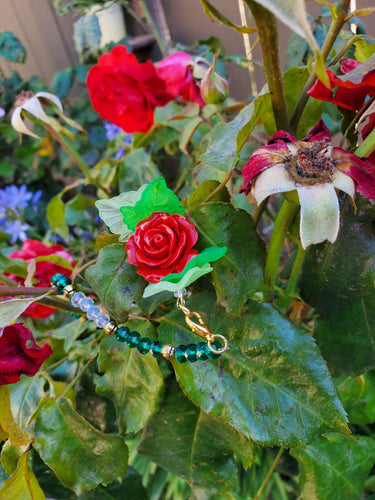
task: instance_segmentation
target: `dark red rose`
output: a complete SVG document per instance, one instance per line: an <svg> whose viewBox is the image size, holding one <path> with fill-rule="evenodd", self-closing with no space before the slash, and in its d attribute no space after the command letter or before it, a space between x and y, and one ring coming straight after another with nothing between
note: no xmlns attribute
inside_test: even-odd
<svg viewBox="0 0 375 500"><path fill-rule="evenodd" d="M46 359L50 357L53 352L50 346L47 343L40 347L36 344L31 331L26 328L20 323L8 326L0 330L0 385L15 383L19 381L22 374L29 376L35 375Z"/></svg>
<svg viewBox="0 0 375 500"><path fill-rule="evenodd" d="M125 46L116 46L108 53L101 56L97 64L90 69L87 78L87 86L93 108L98 112L101 117L120 127L128 133L149 131L154 122L154 110L156 106L163 106L173 98L167 93L165 83L157 76L155 67L151 61L139 63L134 54L129 54Z"/></svg>
<svg viewBox="0 0 375 500"><path fill-rule="evenodd" d="M326 70L329 77L330 85L330 90L318 79L307 93L315 99L331 102L345 108L357 111L363 107L366 97L375 95L375 69L368 70L361 75L358 75L354 78L350 78L350 73L363 64L353 59L343 59L340 63L341 73L346 76L336 76L332 70Z"/></svg>
<svg viewBox="0 0 375 500"><path fill-rule="evenodd" d="M178 96L182 98L183 101L190 101L198 103L200 106L204 106L204 102L201 96L200 89L193 76L193 61L189 53L177 52L165 58L157 64L157 74L165 82L168 92L174 96Z"/></svg>
<svg viewBox="0 0 375 500"><path fill-rule="evenodd" d="M27 239L23 244L22 250L13 252L9 256L10 258L26 260L27 262L40 256L55 255L59 256L67 260L70 264L74 265L73 257L63 246L56 244L51 246L47 246L38 240ZM34 278L36 287L47 287L51 286L50 282L53 275L57 273L62 273L69 277L71 276L71 271L55 263L46 261L36 262ZM54 313L57 309L35 303L29 306L23 313L24 316L29 316L36 319L45 318ZM10 275L13 279L24 286L24 279Z"/></svg>
<svg viewBox="0 0 375 500"><path fill-rule="evenodd" d="M135 233L128 241L126 246L129 263L139 267L137 273L144 277L148 281L152 283L159 282L163 277L172 273L178 273L182 271L189 260L199 252L191 249L196 243L198 236L197 232L193 224L189 222L187 218L181 215L177 214L170 215L163 212L157 212L148 218L138 223L136 229Z"/></svg>

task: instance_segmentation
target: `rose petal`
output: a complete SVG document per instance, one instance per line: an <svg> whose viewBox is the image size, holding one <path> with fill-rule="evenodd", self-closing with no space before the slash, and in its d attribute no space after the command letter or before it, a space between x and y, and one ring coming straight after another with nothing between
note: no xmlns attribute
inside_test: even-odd
<svg viewBox="0 0 375 500"><path fill-rule="evenodd" d="M331 153L332 157L336 164L337 169L354 179L358 191L364 196L371 199L375 199L375 168L368 158L360 158L353 153L354 152L345 151L339 148L333 148Z"/></svg>
<svg viewBox="0 0 375 500"><path fill-rule="evenodd" d="M355 183L352 178L345 174L337 170L336 170L333 177L332 182L333 186L338 189L348 194L354 202L355 192Z"/></svg>
<svg viewBox="0 0 375 500"><path fill-rule="evenodd" d="M324 184L317 184L310 186L298 187L297 190L301 206L300 231L300 237L303 248L307 248L309 245L319 243L327 239L332 243L336 240L339 228L339 205L338 200L334 186L329 182Z"/></svg>
<svg viewBox="0 0 375 500"><path fill-rule="evenodd" d="M280 165L276 165L260 173L258 177L257 177L251 190L251 193L255 198L259 205L264 199L273 194L291 191L296 189L296 185L289 176L284 166Z"/></svg>
<svg viewBox="0 0 375 500"><path fill-rule="evenodd" d="M17 107L14 111L11 118L11 124L16 131L23 134L29 135L37 139L40 139L40 136L37 135L33 132L27 127L26 126L22 117L21 116L22 107Z"/></svg>
<svg viewBox="0 0 375 500"><path fill-rule="evenodd" d="M63 108L60 99L56 96L48 92L39 92L33 97L45 99L52 102L59 110L62 114L63 112Z"/></svg>

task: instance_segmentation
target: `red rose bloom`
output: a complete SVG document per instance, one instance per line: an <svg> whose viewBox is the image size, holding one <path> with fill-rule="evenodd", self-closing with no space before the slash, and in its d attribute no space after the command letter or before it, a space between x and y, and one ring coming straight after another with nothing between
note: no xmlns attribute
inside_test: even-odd
<svg viewBox="0 0 375 500"><path fill-rule="evenodd" d="M189 222L187 218L181 215L177 214L170 215L163 212L158 212L153 214L147 219L138 223L136 229L135 234L129 238L126 247L129 262L134 265L139 267L137 273L144 277L148 281L152 283L158 283L163 277L172 273L178 273L182 271L189 260L199 253L191 248L196 244L198 236L197 232L193 224Z"/></svg>
<svg viewBox="0 0 375 500"><path fill-rule="evenodd" d="M173 98L167 93L165 83L157 76L155 67L151 61L139 63L134 54L129 54L125 46L116 46L108 53L101 56L97 64L90 69L87 78L87 87L93 107L101 117L120 127L126 132L130 133L137 132L148 132L154 122L154 110L156 106L163 106Z"/></svg>
<svg viewBox="0 0 375 500"><path fill-rule="evenodd" d="M74 265L73 257L63 246L56 244L51 246L47 246L39 241L35 240L27 239L23 244L22 250L13 252L8 256L11 258L24 260L27 262L40 256L55 255L59 256L67 260L70 264ZM55 263L46 261L36 262L34 277L36 282L35 287L47 287L51 286L50 282L53 275L57 273L62 273L70 277L71 271ZM38 319L47 317L54 313L57 309L35 303L33 303L24 311L23 315ZM11 278L24 286L24 279L11 275Z"/></svg>
<svg viewBox="0 0 375 500"><path fill-rule="evenodd" d="M168 92L174 96L180 96L184 102L189 100L197 103L201 106L204 106L204 102L201 96L200 88L194 79L192 70L193 66L193 61L189 53L177 52L167 57L157 64L157 74L165 82Z"/></svg>
<svg viewBox="0 0 375 500"><path fill-rule="evenodd" d="M373 69L367 71L362 74L351 77L350 73L363 64L353 59L343 59L340 63L340 69L344 76L338 76L334 74L332 70L326 70L330 81L330 90L318 79L308 92L308 95L318 100L328 101L345 108L357 111L363 107L366 97L375 95L375 70Z"/></svg>
<svg viewBox="0 0 375 500"><path fill-rule="evenodd" d="M47 343L40 347L36 344L31 331L19 323L5 327L0 332L0 385L15 383L19 381L22 374L29 376L35 375L46 359L50 357L53 352L50 346Z"/></svg>

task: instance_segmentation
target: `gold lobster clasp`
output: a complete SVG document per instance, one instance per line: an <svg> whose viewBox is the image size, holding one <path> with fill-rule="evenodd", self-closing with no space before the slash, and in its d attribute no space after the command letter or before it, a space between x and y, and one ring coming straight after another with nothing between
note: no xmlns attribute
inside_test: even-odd
<svg viewBox="0 0 375 500"><path fill-rule="evenodd" d="M207 339L208 340L212 340L213 338L212 334L209 328L203 320L200 314L196 312L192 311L189 311L189 313L185 315L185 319L187 324L192 331L198 335ZM193 321L192 317L196 317L198 319L198 323L194 321Z"/></svg>

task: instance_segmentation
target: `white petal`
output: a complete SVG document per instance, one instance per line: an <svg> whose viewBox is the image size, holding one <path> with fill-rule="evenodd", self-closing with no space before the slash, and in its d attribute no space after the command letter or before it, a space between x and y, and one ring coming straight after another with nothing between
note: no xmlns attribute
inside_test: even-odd
<svg viewBox="0 0 375 500"><path fill-rule="evenodd" d="M28 128L26 126L21 116L22 107L17 107L14 111L11 118L11 123L13 127L17 132L32 136L38 139L40 139L40 137L34 133Z"/></svg>
<svg viewBox="0 0 375 500"><path fill-rule="evenodd" d="M57 106L61 113L63 113L63 108L60 99L56 96L50 93L46 92L38 92L34 97L38 98L40 97L46 99L50 101Z"/></svg>
<svg viewBox="0 0 375 500"><path fill-rule="evenodd" d="M345 192L346 193L354 200L355 192L355 184L353 179L349 176L338 170L334 173L333 182L333 186L338 189Z"/></svg>
<svg viewBox="0 0 375 500"><path fill-rule="evenodd" d="M332 243L336 240L339 228L339 205L337 196L333 184L329 183L317 184L311 186L299 187L297 189L301 206L300 231L301 242L304 249L310 245L319 243L327 239Z"/></svg>
<svg viewBox="0 0 375 500"><path fill-rule="evenodd" d="M37 118L46 123L49 123L50 118L49 117L44 111L38 99L34 96L28 100L22 105L22 109L26 110Z"/></svg>
<svg viewBox="0 0 375 500"><path fill-rule="evenodd" d="M259 204L267 197L273 194L290 191L296 189L296 185L290 178L283 165L276 165L262 171L257 177L251 190L251 193Z"/></svg>

